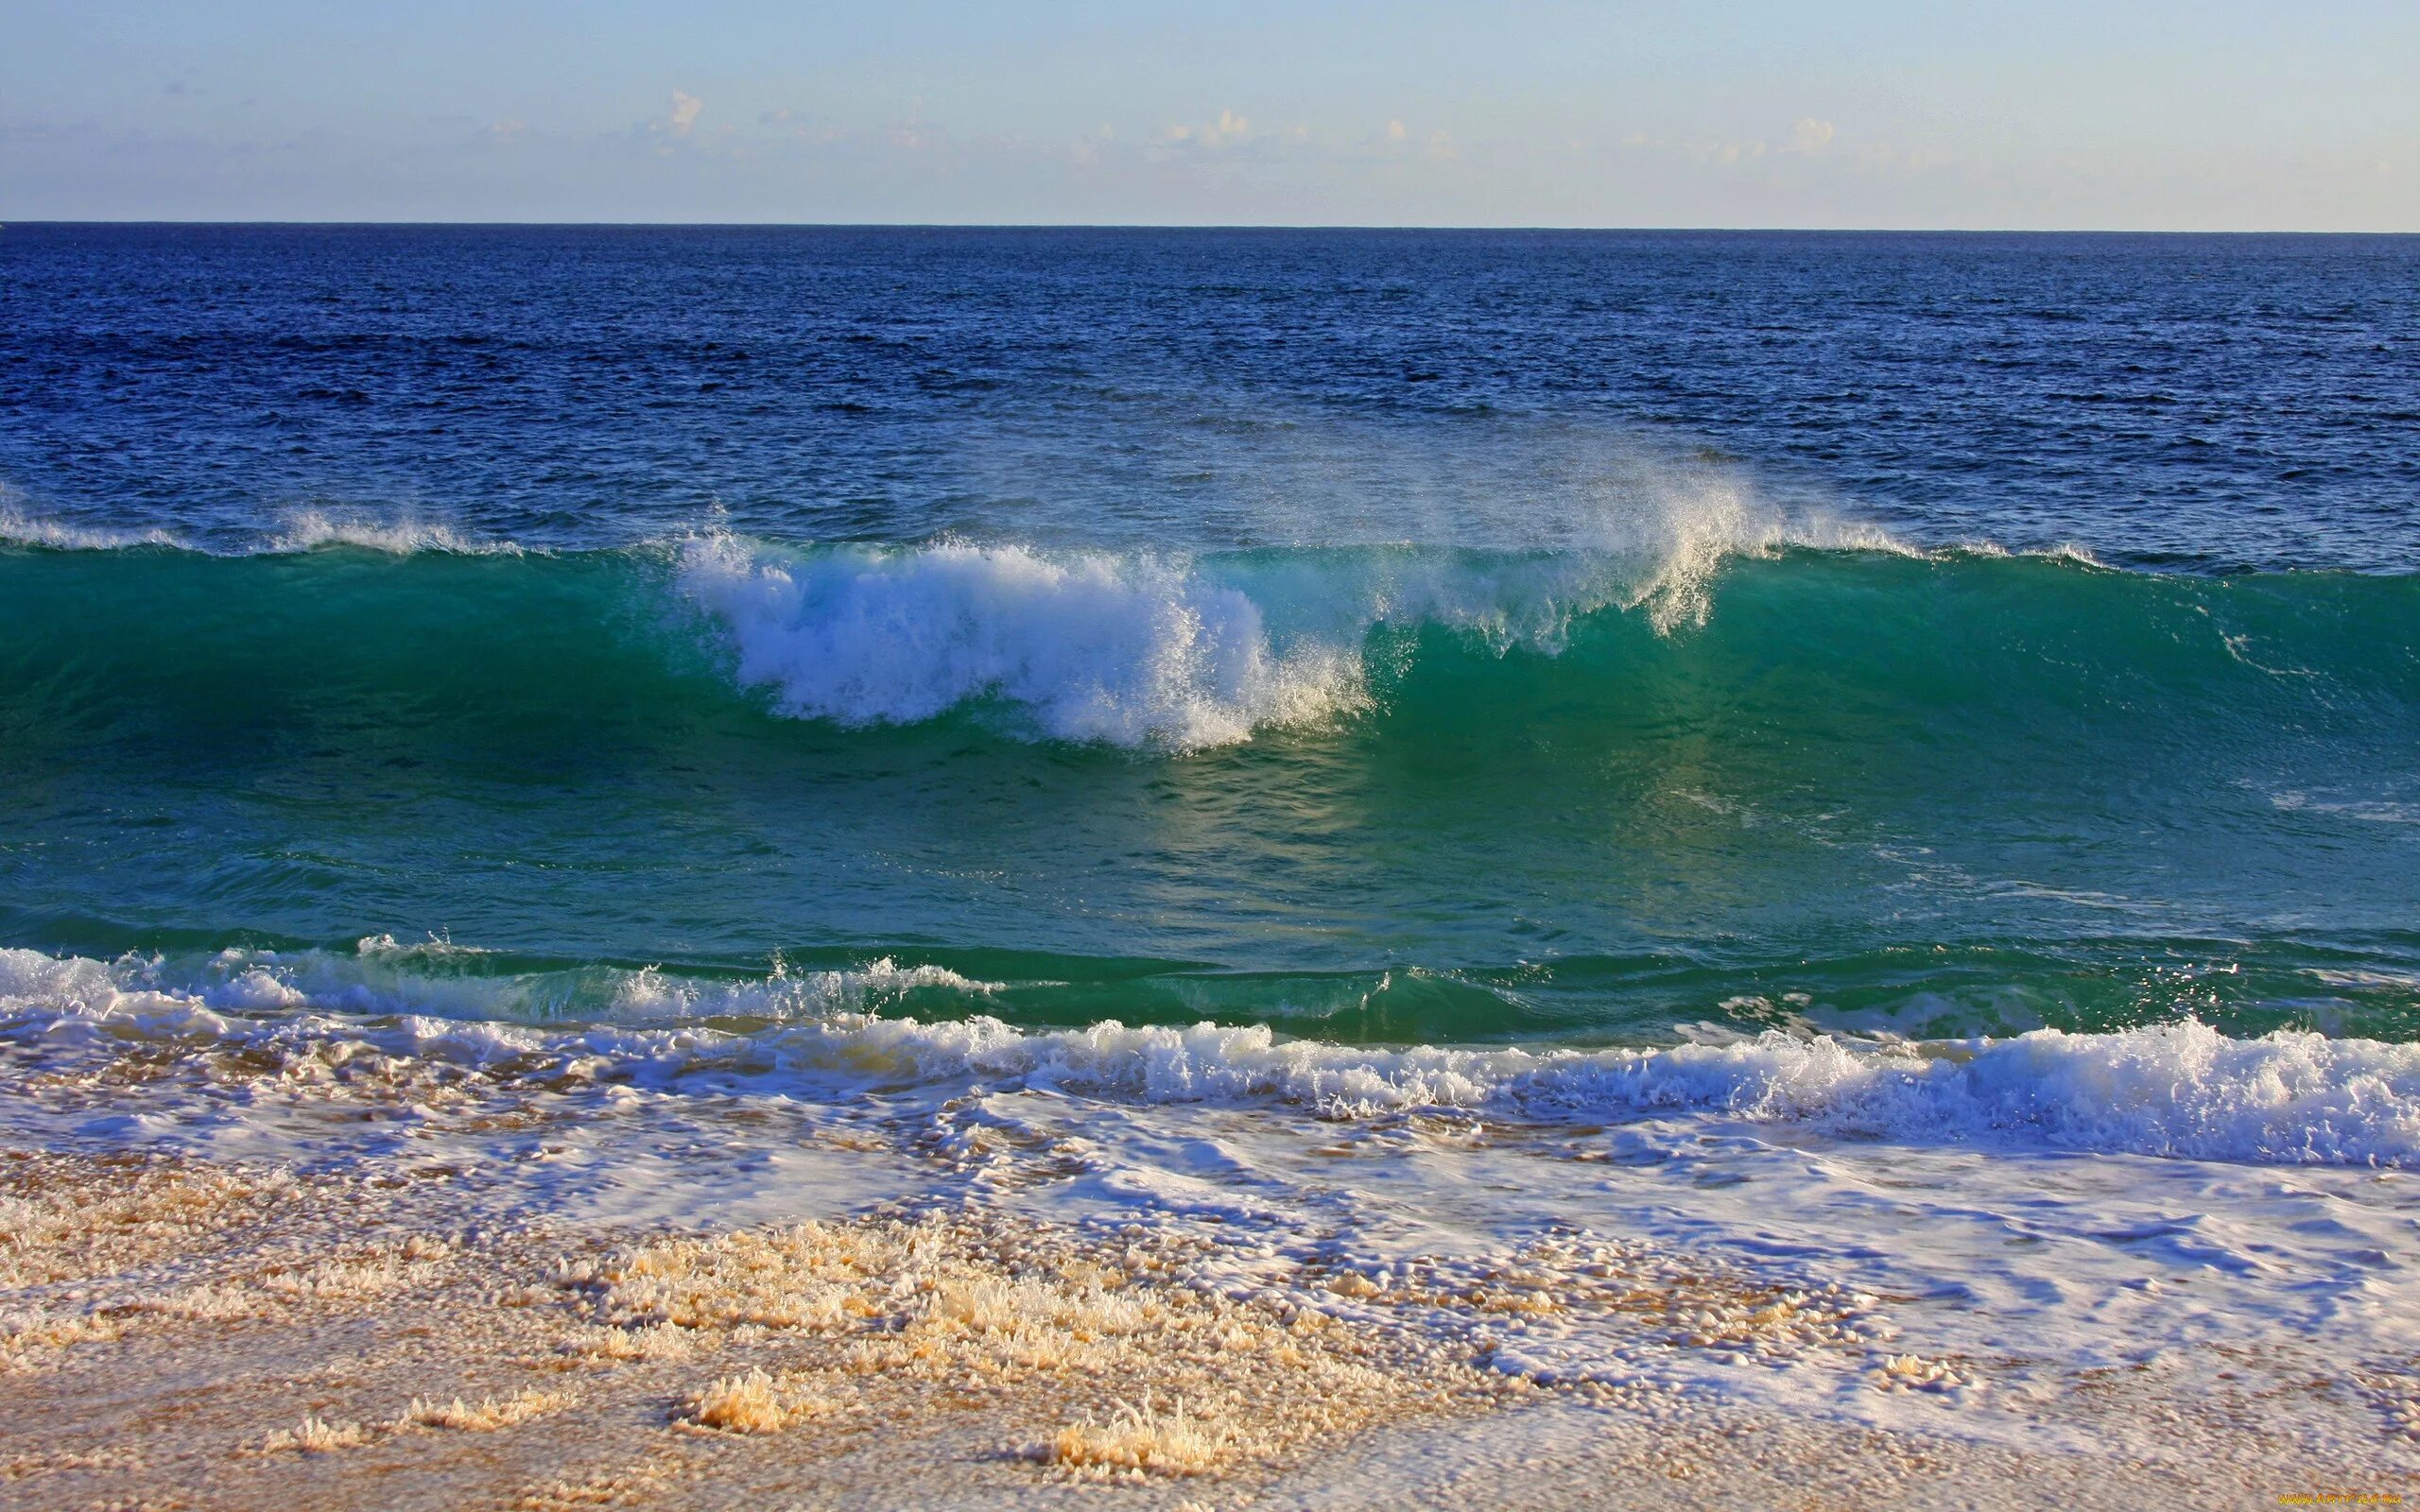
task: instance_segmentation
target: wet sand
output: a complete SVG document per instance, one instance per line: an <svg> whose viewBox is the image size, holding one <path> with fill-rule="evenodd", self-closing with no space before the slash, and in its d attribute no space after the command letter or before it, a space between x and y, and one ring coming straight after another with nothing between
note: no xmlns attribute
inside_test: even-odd
<svg viewBox="0 0 2420 1512"><path fill-rule="evenodd" d="M2170 1399L2157 1380L2115 1377L2079 1395L2042 1452L1789 1418L1643 1387L1545 1383L1495 1369L1440 1330L1371 1325L1356 1274L1308 1275L1240 1300L1187 1284L1188 1264L1216 1235L1089 1229L968 1208L889 1209L823 1223L642 1229L551 1216L468 1179L365 1171L316 1176L194 1159L11 1151L0 1159L0 1506L191 1508L1056 1506L1114 1507L2275 1505L2293 1494L2411 1491L2409 1451L2392 1445L2322 1467L2297 1463L2291 1435L2262 1435L2258 1404ZM1658 1330L1684 1318L1703 1349L1744 1349L1761 1333L1850 1342L1853 1309L1619 1250L1573 1270L1596 1282L1595 1304ZM1567 1281L1548 1303L1535 1277L1509 1276L1394 1300L1397 1307L1483 1312L1577 1304Z"/></svg>

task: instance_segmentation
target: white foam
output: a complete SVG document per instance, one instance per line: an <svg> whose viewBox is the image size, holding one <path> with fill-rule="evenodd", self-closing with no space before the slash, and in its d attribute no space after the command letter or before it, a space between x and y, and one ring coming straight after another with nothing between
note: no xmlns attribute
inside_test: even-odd
<svg viewBox="0 0 2420 1512"><path fill-rule="evenodd" d="M849 970L777 970L768 977L734 979L672 976L651 968L632 971L599 967L506 974L445 971L487 954L441 940L405 946L383 935L363 938L354 954L231 949L199 958L126 957L109 963L19 949L0 949L0 1022L20 1023L73 1020L88 1024L166 1022L236 1039L292 1026L213 1020L210 1014L308 1013L322 1027L339 1022L327 1015L487 1024L513 1036L528 1024L564 1019L657 1031L707 1019L780 1022L876 1011L918 991L939 991L977 1003L1001 987L932 965L901 966L887 957ZM600 1044L651 1057L665 1040L602 1029ZM514 1039L514 1053L544 1044Z"/></svg>
<svg viewBox="0 0 2420 1512"><path fill-rule="evenodd" d="M20 503L9 492L0 490L0 544L64 551L103 551L148 545L176 546L179 542L165 531L155 529L138 531L95 527L26 513Z"/></svg>
<svg viewBox="0 0 2420 1512"><path fill-rule="evenodd" d="M1001 990L1002 984L979 981L944 968L926 964L903 967L886 956L855 970L791 971L786 969L759 981L701 981L670 976L652 967L631 974L614 989L614 1014L643 1022L709 1017L760 1018L785 1020L819 1015L861 1013L910 991L931 989L964 995L985 995Z"/></svg>
<svg viewBox="0 0 2420 1512"><path fill-rule="evenodd" d="M525 549L515 541L478 537L443 523L424 521L409 515L384 519L365 514L298 510L288 512L251 554L285 555L340 546L401 556L427 553L454 555L521 555Z"/></svg>
<svg viewBox="0 0 2420 1512"><path fill-rule="evenodd" d="M1463 1108L1526 1117L1589 1116L1675 1109L1814 1125L1826 1132L1920 1142L2011 1136L2077 1148L2258 1162L2409 1164L2420 1160L2420 1048L2284 1031L2255 1040L2232 1040L2197 1022L2099 1035L2040 1029L2009 1039L1920 1047L1880 1047L1772 1032L1736 1043L1596 1052L1427 1048L1390 1051L1279 1039L1261 1026L1132 1027L1109 1022L1086 1030L1026 1035L990 1019L941 1024L873 1021L824 1028L920 1074L1015 1074L1028 1084L1150 1101L1284 1100L1342 1113L1429 1107Z"/></svg>
<svg viewBox="0 0 2420 1512"><path fill-rule="evenodd" d="M0 545L95 553L152 545L204 555L235 557L292 555L332 547L347 547L397 556L429 553L458 555L522 555L527 549L515 541L481 537L441 522L424 521L409 514L383 517L370 513L294 509L282 514L273 527L234 541L204 541L161 527L133 529L95 526L29 512L14 493L0 488Z"/></svg>
<svg viewBox="0 0 2420 1512"><path fill-rule="evenodd" d="M730 629L744 683L769 686L786 713L854 725L920 721L971 699L996 698L1022 707L1050 737L1184 750L1238 743L1261 726L1300 723L1359 707L1365 698L1357 654L1346 647L1307 642L1283 651L1272 644L1260 607L1241 591L1211 581L1183 562L1083 552L1052 558L1022 546L937 545L914 550L842 549L812 554L781 553L717 537L692 542L681 557L681 585Z"/></svg>
<svg viewBox="0 0 2420 1512"><path fill-rule="evenodd" d="M1806 1127L1822 1133L1924 1143L1990 1141L2256 1163L2420 1165L2420 1047L2283 1031L2256 1040L2234 1040L2195 1022L2097 1035L2041 1029L2007 1039L1915 1045L1784 1034L1657 1049L1376 1048L1280 1039L1267 1027L1207 1024L1023 1031L986 1014L931 1023L873 1012L922 988L977 998L997 988L936 967L878 962L858 971L775 974L753 982L697 981L648 971L615 976L605 1010L589 1026L550 1028L458 1015L544 1001L544 991L496 977L419 981L378 974L367 958L230 953L180 982L154 961L105 963L0 950L0 1038L60 1044L92 1036L202 1036L320 1063L341 1043L478 1069L527 1069L597 1057L618 1076L656 1084L700 1072L742 1076L813 1097L870 1085L1002 1085L1138 1103L1295 1104L1341 1118L1414 1108L1463 1108L1496 1117L1557 1121L1675 1111ZM765 1021L718 1028L700 1021Z"/></svg>

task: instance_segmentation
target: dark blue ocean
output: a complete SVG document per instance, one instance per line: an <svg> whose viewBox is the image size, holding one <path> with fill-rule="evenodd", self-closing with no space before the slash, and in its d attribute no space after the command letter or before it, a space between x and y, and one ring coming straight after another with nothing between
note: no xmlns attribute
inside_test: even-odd
<svg viewBox="0 0 2420 1512"><path fill-rule="evenodd" d="M1633 468L1737 467L1772 503L1829 505L1922 543L2082 544L2114 566L2405 572L2420 555L2420 237L970 230L14 226L0 235L0 464L25 509L101 531L164 527L202 544L249 542L281 510L339 508L446 522L499 539L574 549L653 540L709 522L767 540L915 543L944 536L1162 550L1406 541L1522 545L1570 509L1593 510Z"/></svg>
<svg viewBox="0 0 2420 1512"><path fill-rule="evenodd" d="M0 946L208 973L223 950L368 960L359 940L451 940L392 1000L522 1018L604 1013L642 967L703 983L897 957L999 985L968 1001L939 979L902 988L901 1010L1057 1024L1214 1020L1352 1041L1661 1040L1698 1023L1946 1035L2203 1020L2225 1030L2420 1038L2420 237L8 225L0 252Z"/></svg>

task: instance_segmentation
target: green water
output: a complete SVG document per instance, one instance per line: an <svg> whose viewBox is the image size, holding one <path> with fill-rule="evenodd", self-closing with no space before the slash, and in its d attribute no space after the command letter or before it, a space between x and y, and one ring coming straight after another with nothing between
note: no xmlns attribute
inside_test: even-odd
<svg viewBox="0 0 2420 1512"><path fill-rule="evenodd" d="M874 657L811 700L747 658L845 656L863 644L800 606L743 621L700 598L672 548L522 557L328 550L236 558L139 549L0 552L0 943L101 955L444 936L493 952L441 968L509 984L516 1014L599 1012L624 971L655 964L712 978L896 956L1010 985L978 1005L1022 1023L1250 1019L1348 1041L1660 1038L1694 1022L1873 1023L1938 1034L2050 1023L2104 1028L2193 1013L2238 1033L2290 1023L2398 1040L2420 1035L2420 578L2309 572L2228 578L2118 573L2055 559L1802 551L1729 561L1709 580L1703 624L1543 558L1262 551L1161 564L1179 613L1243 605L1212 630L1328 658L1327 699L1225 744L1057 739L1043 684L1120 663L1119 623L918 578L935 624L1022 613L1005 645L1021 678L967 699L932 659ZM1484 615L1423 608L1401 589L1413 576L1495 607ZM907 1006L944 1015L979 1005L929 988Z"/></svg>

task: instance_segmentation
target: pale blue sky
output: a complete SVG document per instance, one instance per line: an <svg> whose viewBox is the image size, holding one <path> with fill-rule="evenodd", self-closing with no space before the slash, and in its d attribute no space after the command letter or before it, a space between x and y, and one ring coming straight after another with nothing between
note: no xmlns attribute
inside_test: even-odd
<svg viewBox="0 0 2420 1512"><path fill-rule="evenodd" d="M914 0L846 8L742 0L681 4L396 3L372 7L297 0L8 0L0 56L0 219L86 218L1255 223L1483 225L2343 229L2420 231L2420 3L2204 3L1589 5L1517 0L1493 5L969 3Z"/></svg>

